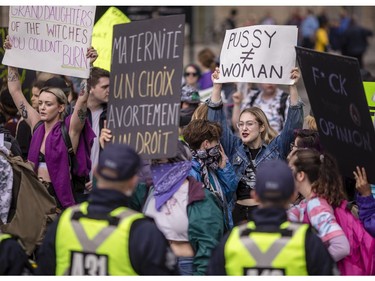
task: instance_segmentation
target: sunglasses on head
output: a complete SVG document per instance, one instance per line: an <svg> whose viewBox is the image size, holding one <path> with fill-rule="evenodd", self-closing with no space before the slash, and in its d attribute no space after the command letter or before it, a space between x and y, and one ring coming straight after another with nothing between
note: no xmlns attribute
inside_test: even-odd
<svg viewBox="0 0 375 281"><path fill-rule="evenodd" d="M192 75L194 77L198 76L197 75L197 73L195 72L186 72L185 71L184 76L188 76Z"/></svg>

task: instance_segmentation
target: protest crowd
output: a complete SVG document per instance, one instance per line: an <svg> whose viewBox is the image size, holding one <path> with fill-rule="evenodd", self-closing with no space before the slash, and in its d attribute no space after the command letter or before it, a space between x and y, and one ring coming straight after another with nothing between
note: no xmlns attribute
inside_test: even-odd
<svg viewBox="0 0 375 281"><path fill-rule="evenodd" d="M70 37L61 46L75 40L82 45L62 47L62 61L54 63L57 67L39 69L26 61L36 54L22 48L11 17L9 33L2 44L5 52L2 64L8 68L6 80L0 87L0 275L291 275L375 275L375 123L365 100L365 88L371 86L375 94L375 78L364 66L363 56L373 32L358 25L356 17L343 14L339 25L333 25L324 14L316 15L309 9L305 17L293 14L286 25L277 26L269 14L258 23L236 24L237 9L233 9L223 24L226 32L220 56L206 46L198 54L196 60L183 65L183 19L181 15L116 25L113 30L112 62L110 70L98 65L99 59L107 54L89 42ZM91 38L94 9L74 12L75 24L86 39ZM38 71L29 98L25 95L21 74L23 68ZM37 14L37 10L11 7L10 16L31 18ZM302 78L311 103L311 111L306 113L298 89ZM62 16L75 10L52 9L56 21L69 21ZM48 65L57 60L46 52L39 57ZM38 27L27 22L28 32Z"/></svg>

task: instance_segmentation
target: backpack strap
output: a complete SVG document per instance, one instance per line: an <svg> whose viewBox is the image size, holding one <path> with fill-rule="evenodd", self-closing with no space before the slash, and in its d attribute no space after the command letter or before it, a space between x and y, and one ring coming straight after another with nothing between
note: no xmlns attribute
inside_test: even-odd
<svg viewBox="0 0 375 281"><path fill-rule="evenodd" d="M62 121L61 124L61 131L63 139L68 151L69 161L71 173L72 176L73 174L73 169L75 166L76 168L78 164L74 150L72 146L71 140L66 128L64 121Z"/></svg>
<svg viewBox="0 0 375 281"><path fill-rule="evenodd" d="M252 107L256 99L259 95L261 92L261 90L258 90L258 91L254 93L254 94L251 98L249 104L248 102L248 106Z"/></svg>
<svg viewBox="0 0 375 281"><path fill-rule="evenodd" d="M61 130L63 139L66 146L68 150L68 152L70 156L74 155L74 151L72 145L70 137L68 134L64 121L62 122L61 123Z"/></svg>
<svg viewBox="0 0 375 281"><path fill-rule="evenodd" d="M40 120L35 124L35 125L33 129L32 134L34 134L34 133L38 127L40 127L43 123L44 125L44 121Z"/></svg>

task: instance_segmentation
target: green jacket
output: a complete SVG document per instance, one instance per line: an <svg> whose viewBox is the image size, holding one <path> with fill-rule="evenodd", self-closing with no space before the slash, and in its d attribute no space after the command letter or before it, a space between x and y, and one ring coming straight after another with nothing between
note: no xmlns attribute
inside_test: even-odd
<svg viewBox="0 0 375 281"><path fill-rule="evenodd" d="M223 213L214 195L208 190L202 187L200 190L204 192L204 197L198 200L190 202L191 199L189 197L189 204L187 208L189 221L188 234L189 240L195 252L195 256L193 261L194 269L194 275L205 275L206 271L212 251L218 244L224 234L224 228Z"/></svg>

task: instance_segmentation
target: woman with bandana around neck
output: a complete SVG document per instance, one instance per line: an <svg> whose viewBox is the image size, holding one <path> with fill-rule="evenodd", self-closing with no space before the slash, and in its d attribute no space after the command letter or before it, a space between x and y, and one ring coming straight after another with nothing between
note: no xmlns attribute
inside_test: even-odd
<svg viewBox="0 0 375 281"><path fill-rule="evenodd" d="M204 275L210 258L211 252L216 246L224 233L224 223L220 206L217 202L214 195L192 176L189 176L192 168L192 156L188 146L181 141L178 141L177 156L173 158L165 159L152 160L151 169L153 181L153 185L150 189L148 196L143 209L144 214L154 219L159 229L164 235L169 242L172 250L177 257L177 262L180 275Z"/></svg>
<svg viewBox="0 0 375 281"><path fill-rule="evenodd" d="M229 230L233 227L232 210L234 203L233 196L236 190L238 184L233 167L229 162L219 141L222 133L221 127L218 123L207 120L197 119L191 121L185 128L183 134L184 140L189 144L193 157L193 168L190 174L199 181L203 182L206 189L208 189L215 197L217 201L222 207L223 217L225 227L225 231Z"/></svg>

